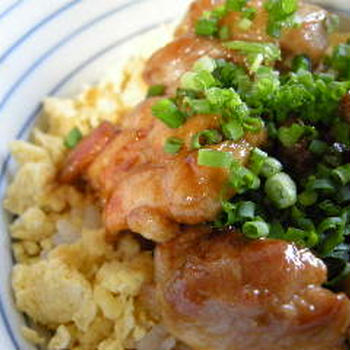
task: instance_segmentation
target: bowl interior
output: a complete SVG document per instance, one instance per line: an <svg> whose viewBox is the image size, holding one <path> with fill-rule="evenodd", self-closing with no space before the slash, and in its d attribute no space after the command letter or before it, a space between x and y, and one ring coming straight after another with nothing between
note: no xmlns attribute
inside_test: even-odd
<svg viewBox="0 0 350 350"><path fill-rule="evenodd" d="M0 43L0 201L2 202L6 187L16 167L9 157L8 143L15 139L26 138L40 109L40 101L47 95L67 96L77 93L84 84L97 82L107 66L120 66L131 55L135 54L136 48L144 42L143 36L165 23L172 22L181 16L190 0L117 0L113 1L75 0L35 0L35 7L31 1L15 0L4 0L0 5L0 32L4 34ZM29 350L35 348L24 340L20 333L20 325L24 325L24 318L15 310L10 285L10 274L13 262L10 250L10 241L7 227L11 218L0 208L0 254L2 258L2 267L0 271L0 348L8 350ZM320 0L316 2L346 14L348 20L342 22L343 28L349 30L350 6L348 0Z"/></svg>

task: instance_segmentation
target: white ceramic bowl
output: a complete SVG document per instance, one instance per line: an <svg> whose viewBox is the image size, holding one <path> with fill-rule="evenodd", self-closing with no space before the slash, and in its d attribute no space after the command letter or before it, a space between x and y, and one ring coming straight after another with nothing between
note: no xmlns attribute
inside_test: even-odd
<svg viewBox="0 0 350 350"><path fill-rule="evenodd" d="M84 83L92 83L100 77L105 68L118 63L122 57L132 54L133 40L140 35L150 31L163 23L169 22L179 17L189 0L20 0L0 0L0 191L0 204L6 187L14 167L8 154L8 143L12 140L26 137L40 109L40 102L46 95L70 95L77 92ZM9 218L0 205L0 254L1 258L0 277L0 350L29 350L35 348L23 339L20 333L20 326L25 320L15 309L10 286L10 274L13 262L10 250L10 241L7 231ZM326 5L347 11L349 17L350 3L346 0L324 0Z"/></svg>

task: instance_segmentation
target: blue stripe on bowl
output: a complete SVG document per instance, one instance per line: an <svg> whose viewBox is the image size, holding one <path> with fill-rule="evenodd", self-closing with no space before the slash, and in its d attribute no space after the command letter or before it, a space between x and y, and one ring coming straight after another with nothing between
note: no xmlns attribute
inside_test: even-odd
<svg viewBox="0 0 350 350"><path fill-rule="evenodd" d="M162 24L171 22L174 19L166 19L160 22L143 28L127 36L112 43L91 56L80 64L63 78L52 90L44 95L53 95L56 93L76 75L89 65L110 51L142 34L154 29ZM15 349L16 350L20 350L19 345L16 339L15 334L8 320L5 310L3 302L0 295L0 314L11 341ZM22 138L29 127L35 119L35 117L40 113L40 106L39 104L26 119L19 132L16 136L16 139ZM7 154L0 171L0 188L3 184L10 159L10 154ZM44 62L48 57L48 56L43 59ZM125 9L128 6L124 6Z"/></svg>
<svg viewBox="0 0 350 350"><path fill-rule="evenodd" d="M0 20L4 18L9 14L24 1L22 0L18 0L16 1L8 7L1 13L0 14Z"/></svg>
<svg viewBox="0 0 350 350"><path fill-rule="evenodd" d="M121 6L119 6L100 15L92 19L92 20L81 26L61 40L55 45L48 50L33 63L20 77L14 84L5 94L3 98L0 103L0 112L7 102L20 85L24 82L29 75L34 71L50 56L57 50L66 44L66 43L101 21L121 11L142 1L150 1L148 0L132 0L127 3Z"/></svg>
<svg viewBox="0 0 350 350"><path fill-rule="evenodd" d="M12 330L7 317L1 297L0 298L0 313L1 319L2 319L6 330L10 339L15 350L20 350L20 348L13 331Z"/></svg>
<svg viewBox="0 0 350 350"><path fill-rule="evenodd" d="M10 56L12 52L13 52L33 34L39 29L44 26L58 16L75 5L82 1L83 0L75 0L71 2L70 2L64 6L53 12L39 22L31 28L21 37L3 53L0 57L0 65L9 56Z"/></svg>

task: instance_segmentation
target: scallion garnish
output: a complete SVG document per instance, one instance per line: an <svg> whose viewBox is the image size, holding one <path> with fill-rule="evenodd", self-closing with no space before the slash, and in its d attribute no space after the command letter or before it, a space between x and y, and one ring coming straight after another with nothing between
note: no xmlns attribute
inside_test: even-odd
<svg viewBox="0 0 350 350"><path fill-rule="evenodd" d="M346 265L346 258L343 247L350 244L350 165L349 161L350 145L350 127L338 112L339 103L350 88L350 81L346 81L345 63L348 59L346 47L337 48L327 64L332 68L329 72L313 73L309 58L300 55L292 61L292 72L282 73L270 66L262 65L265 58L260 46L250 44L246 59L252 64L249 74L241 67L223 60L215 60L206 56L197 61L190 72L182 78L182 87L177 90L175 97L157 101L153 109L160 119L172 127L178 127L194 115L206 114L218 118L219 124L214 124L216 129L200 130L193 137L191 147L198 150L197 165L226 169L228 178L221 195L222 211L213 225L219 227L231 225L252 238L265 237L293 241L301 246L312 247L314 252L323 258L327 266L336 259L336 271L330 274L329 281L336 281ZM247 131L258 132L263 127L262 120L266 124L270 138L265 150L253 149L245 167L235 159L235 154L207 146L227 140L239 141ZM180 151L183 141L167 139L165 147L171 155ZM219 18L223 13L221 8L206 14L206 18ZM236 195L232 199L227 199L233 188ZM247 140L255 135L246 135ZM345 252L350 256L350 248ZM272 50L271 59L275 57Z"/></svg>
<svg viewBox="0 0 350 350"><path fill-rule="evenodd" d="M195 31L197 35L204 36L215 36L218 32L219 28L218 27L218 19L216 18L209 18L203 17L199 19L198 19L195 25Z"/></svg>
<svg viewBox="0 0 350 350"><path fill-rule="evenodd" d="M227 139L231 140L236 141L242 138L244 134L242 123L238 120L232 119L234 120L229 120L229 121L222 124L222 130Z"/></svg>
<svg viewBox="0 0 350 350"><path fill-rule="evenodd" d="M222 141L222 135L215 129L208 129L197 133L193 135L191 145L193 149L199 149L206 145L216 144Z"/></svg>
<svg viewBox="0 0 350 350"><path fill-rule="evenodd" d="M147 97L151 97L160 96L164 95L166 89L165 85L158 84L160 85L154 85L150 86L147 93Z"/></svg>
<svg viewBox="0 0 350 350"><path fill-rule="evenodd" d="M252 21L247 18L242 18L238 24L238 26L241 30L245 31L249 29L252 25Z"/></svg>
<svg viewBox="0 0 350 350"><path fill-rule="evenodd" d="M194 63L193 67L193 71L196 72L206 71L210 73L211 73L216 69L217 65L216 61L212 58L208 56L203 56Z"/></svg>
<svg viewBox="0 0 350 350"><path fill-rule="evenodd" d="M259 175L264 164L268 157L268 154L260 149L258 148L254 148L251 152L250 156L250 160L249 167L251 171L257 175Z"/></svg>
<svg viewBox="0 0 350 350"><path fill-rule="evenodd" d="M316 203L318 198L318 196L317 192L313 191L305 191L298 195L298 201L301 205L306 206L310 206Z"/></svg>
<svg viewBox="0 0 350 350"><path fill-rule="evenodd" d="M305 130L304 126L296 123L293 123L291 126L287 127L280 127L278 130L278 138L282 144L286 147L290 147L297 143L304 134Z"/></svg>
<svg viewBox="0 0 350 350"><path fill-rule="evenodd" d="M152 107L152 111L153 115L165 123L168 127L173 128L177 128L181 126L185 121L185 117L184 113L179 110L174 102L169 99L163 99L156 102Z"/></svg>
<svg viewBox="0 0 350 350"><path fill-rule="evenodd" d="M74 127L66 136L64 140L64 144L67 148L71 149L75 147L77 147L76 146L82 138L83 136L80 130L76 127Z"/></svg>
<svg viewBox="0 0 350 350"><path fill-rule="evenodd" d="M181 88L190 90L199 91L203 91L217 85L217 82L213 76L210 72L206 70L201 70L203 71L195 72L188 72L184 74L181 78Z"/></svg>
<svg viewBox="0 0 350 350"><path fill-rule="evenodd" d="M328 35L333 33L339 29L340 21L340 19L338 15L333 13L328 13L325 23Z"/></svg>
<svg viewBox="0 0 350 350"><path fill-rule="evenodd" d="M227 26L222 26L219 31L219 38L222 40L228 40L230 37L230 28Z"/></svg>
<svg viewBox="0 0 350 350"><path fill-rule="evenodd" d="M319 234L324 234L322 233L329 232L324 239L321 244L320 253L323 257L324 256L328 255L333 249L344 241L344 226L345 224L343 219L339 217L332 217L324 219L319 225L318 230Z"/></svg>
<svg viewBox="0 0 350 350"><path fill-rule="evenodd" d="M321 179L311 178L308 182L307 187L306 187L308 191L320 191L331 192L331 193L336 191L336 187L333 181L329 179Z"/></svg>
<svg viewBox="0 0 350 350"><path fill-rule="evenodd" d="M331 174L334 179L344 185L348 184L350 181L350 163L340 166L333 170Z"/></svg>
<svg viewBox="0 0 350 350"><path fill-rule="evenodd" d="M318 204L318 206L326 215L330 216L334 216L339 214L341 210L341 207L332 202L330 199L326 199Z"/></svg>
<svg viewBox="0 0 350 350"><path fill-rule="evenodd" d="M248 41L232 41L223 43L222 45L228 49L238 51L243 54L252 57L257 57L257 55L261 55L263 61L269 64L281 59L281 52L278 46L274 44L270 43L246 42Z"/></svg>
<svg viewBox="0 0 350 350"><path fill-rule="evenodd" d="M268 157L265 161L262 167L261 171L261 175L267 178L269 178L282 171L283 166L282 166L281 162L277 160L278 159L272 157Z"/></svg>
<svg viewBox="0 0 350 350"><path fill-rule="evenodd" d="M265 186L265 191L268 197L275 206L280 209L284 209L292 206L296 203L297 199L297 191L295 183L288 174L280 172L274 175L267 179Z"/></svg>
<svg viewBox="0 0 350 350"><path fill-rule="evenodd" d="M183 140L180 139L176 137L169 137L166 141L164 146L164 150L166 153L173 154L173 155L178 153L181 149L184 143Z"/></svg>
<svg viewBox="0 0 350 350"><path fill-rule="evenodd" d="M255 239L267 237L269 234L269 226L266 222L260 221L247 221L242 227L242 231L245 236L252 239Z"/></svg>
<svg viewBox="0 0 350 350"><path fill-rule="evenodd" d="M226 7L227 11L233 11L235 12L242 11L242 10L246 5L248 1L249 0L226 0Z"/></svg>
<svg viewBox="0 0 350 350"><path fill-rule="evenodd" d="M238 208L238 216L239 220L243 220L252 219L255 217L255 212L256 206L254 202L250 201L243 201L239 203Z"/></svg>
<svg viewBox="0 0 350 350"><path fill-rule="evenodd" d="M298 55L294 57L292 61L292 70L293 72L297 72L300 70L304 70L308 71L311 70L311 63L310 58L305 55Z"/></svg>
<svg viewBox="0 0 350 350"><path fill-rule="evenodd" d="M278 238L284 239L289 241L293 241L303 246L309 247L313 247L317 245L319 241L319 237L317 233L313 230L310 231L291 227L289 228L288 228L285 234Z"/></svg>
<svg viewBox="0 0 350 350"><path fill-rule="evenodd" d="M294 15L297 10L298 6L298 0L269 0L265 2L265 7L269 15L268 19L267 32L271 37L277 38L281 36L281 33L284 28L288 28L292 27L295 23L295 19Z"/></svg>
<svg viewBox="0 0 350 350"><path fill-rule="evenodd" d="M320 156L321 155L325 153L327 151L328 147L327 143L323 141L314 139L316 140L312 140L309 146L309 150L316 155Z"/></svg>
<svg viewBox="0 0 350 350"><path fill-rule="evenodd" d="M260 181L259 177L250 170L242 166L236 161L232 161L231 166L229 177L229 183L238 193L242 193L249 190L257 190L260 186Z"/></svg>
<svg viewBox="0 0 350 350"><path fill-rule="evenodd" d="M243 120L243 128L245 131L249 131L255 133L262 130L264 126L264 123L262 119L257 117L248 117Z"/></svg>
<svg viewBox="0 0 350 350"><path fill-rule="evenodd" d="M228 152L224 152L212 149L200 149L198 152L198 158L197 163L202 166L216 167L221 168L230 168L233 160L233 158L232 154Z"/></svg>

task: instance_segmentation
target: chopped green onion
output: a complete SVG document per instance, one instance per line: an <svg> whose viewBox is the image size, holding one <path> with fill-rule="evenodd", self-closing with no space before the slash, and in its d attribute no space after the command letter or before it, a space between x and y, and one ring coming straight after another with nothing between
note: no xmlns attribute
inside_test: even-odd
<svg viewBox="0 0 350 350"><path fill-rule="evenodd" d="M269 15L268 19L267 32L272 37L276 38L280 37L283 28L288 28L294 25L295 21L295 17L294 15L297 10L298 6L298 0L269 0L265 2L265 8Z"/></svg>
<svg viewBox="0 0 350 350"><path fill-rule="evenodd" d="M246 18L242 18L238 24L238 26L241 30L245 31L249 29L252 25L252 21L250 19Z"/></svg>
<svg viewBox="0 0 350 350"><path fill-rule="evenodd" d="M233 157L231 153L227 152L224 152L212 149L200 149L198 152L198 159L197 161L198 165L205 166L223 168L230 168L231 165L233 161Z"/></svg>
<svg viewBox="0 0 350 350"><path fill-rule="evenodd" d="M269 237L279 239L277 238L282 239L282 238L285 233L285 231L282 225L279 221L275 220L271 222L270 228L270 232Z"/></svg>
<svg viewBox="0 0 350 350"><path fill-rule="evenodd" d="M292 63L292 71L294 72L298 72L299 70L303 70L310 71L311 69L311 62L309 57L303 54L302 55L298 55L293 58Z"/></svg>
<svg viewBox="0 0 350 350"><path fill-rule="evenodd" d="M260 179L251 171L243 166L239 165L237 161L232 161L231 166L229 177L229 183L238 193L242 193L248 190L257 190L260 186Z"/></svg>
<svg viewBox="0 0 350 350"><path fill-rule="evenodd" d="M278 130L278 138L282 145L286 147L291 147L297 143L304 134L305 132L305 127L302 125L295 123L288 127L280 127Z"/></svg>
<svg viewBox="0 0 350 350"><path fill-rule="evenodd" d="M208 129L197 133L193 135L191 145L193 149L198 149L206 145L216 144L222 141L222 136L217 130L213 129Z"/></svg>
<svg viewBox="0 0 350 350"><path fill-rule="evenodd" d="M193 67L193 71L198 73L202 71L206 71L210 73L212 73L216 68L217 67L216 62L214 59L208 56L203 56L194 63Z"/></svg>
<svg viewBox="0 0 350 350"><path fill-rule="evenodd" d="M326 219L321 222L318 228L318 233L327 233L324 239L321 244L320 252L321 256L326 256L332 252L334 248L344 241L344 221L339 217L331 217Z"/></svg>
<svg viewBox="0 0 350 350"><path fill-rule="evenodd" d="M294 220L298 220L305 217L305 213L299 208L295 205L291 208L291 216Z"/></svg>
<svg viewBox="0 0 350 350"><path fill-rule="evenodd" d="M199 91L203 91L217 85L217 83L215 79L212 74L208 71L204 70L197 72L187 72L181 76L181 88L190 90Z"/></svg>
<svg viewBox="0 0 350 350"><path fill-rule="evenodd" d="M336 194L336 198L339 203L343 203L348 202L350 201L350 187L348 186L344 186L339 190L338 190Z"/></svg>
<svg viewBox="0 0 350 350"><path fill-rule="evenodd" d="M220 5L222 6L217 6L212 9L212 11L208 11L208 15L218 19L222 19L227 13L227 10L225 5Z"/></svg>
<svg viewBox="0 0 350 350"><path fill-rule="evenodd" d="M237 12L242 11L242 10L246 5L248 0L226 0L226 10L230 12L232 11Z"/></svg>
<svg viewBox="0 0 350 350"><path fill-rule="evenodd" d="M348 163L333 170L331 174L335 180L336 180L343 185L345 185L349 183L350 181L350 163Z"/></svg>
<svg viewBox="0 0 350 350"><path fill-rule="evenodd" d="M332 134L336 139L336 141L349 146L350 144L350 127L349 123L343 122L339 120L338 120L333 124L332 131L331 129ZM349 60L349 68L350 66L350 58ZM350 73L349 74L349 80L350 78ZM350 67L349 70L350 71Z"/></svg>
<svg viewBox="0 0 350 350"><path fill-rule="evenodd" d="M339 29L340 20L339 16L333 13L328 13L327 16L325 23L328 35L333 33Z"/></svg>
<svg viewBox="0 0 350 350"><path fill-rule="evenodd" d="M205 91L205 95L207 99L211 104L217 108L222 109L226 107L228 107L234 111L239 107L245 106L240 97L239 94L232 89L223 89L215 87L213 87ZM249 113L247 113L243 115L245 116Z"/></svg>
<svg viewBox="0 0 350 350"><path fill-rule="evenodd" d="M296 203L297 199L297 192L295 182L291 179L289 175L281 172L282 173L278 173L267 179L265 186L265 191L268 197L273 203L276 207L280 209L284 209L292 206Z"/></svg>
<svg viewBox="0 0 350 350"><path fill-rule="evenodd" d="M257 10L253 7L244 7L241 12L242 12L242 17L248 19L252 21L255 18Z"/></svg>
<svg viewBox="0 0 350 350"><path fill-rule="evenodd" d="M264 126L264 123L262 119L258 117L246 117L243 122L243 126L244 130L255 133L262 130Z"/></svg>
<svg viewBox="0 0 350 350"><path fill-rule="evenodd" d="M166 153L173 154L173 155L178 153L182 147L184 143L183 140L180 139L176 137L169 137L166 141L164 146L164 150Z"/></svg>
<svg viewBox="0 0 350 350"><path fill-rule="evenodd" d="M323 141L319 140L312 140L309 147L309 150L313 153L319 156L323 154L327 151L328 147L327 143Z"/></svg>
<svg viewBox="0 0 350 350"><path fill-rule="evenodd" d="M312 232L310 231L316 232L315 226L312 220L308 218L304 217L302 217L296 220L298 226L303 229Z"/></svg>
<svg viewBox="0 0 350 350"><path fill-rule="evenodd" d="M230 37L230 30L228 26L222 26L219 31L219 38L222 40L228 40Z"/></svg>
<svg viewBox="0 0 350 350"><path fill-rule="evenodd" d="M198 20L197 21L195 25L195 32L197 35L204 36L214 36L217 34L218 30L218 19L216 18L207 18L203 17Z"/></svg>
<svg viewBox="0 0 350 350"><path fill-rule="evenodd" d="M244 224L242 228L243 234L247 237L253 239L263 238L268 236L269 234L269 226L266 222L260 221L249 221L245 223Z"/></svg>
<svg viewBox="0 0 350 350"><path fill-rule="evenodd" d="M331 217L323 220L318 227L318 231L319 233L323 233L329 230L335 230L342 226L343 225L343 221L342 218L338 217Z"/></svg>
<svg viewBox="0 0 350 350"><path fill-rule="evenodd" d="M254 148L251 153L250 156L250 160L249 167L252 172L257 175L259 175L263 166L265 162L268 157L267 153L258 148Z"/></svg>
<svg viewBox="0 0 350 350"><path fill-rule="evenodd" d="M70 149L74 148L79 142L82 138L83 136L80 130L76 127L74 127L66 136L64 140L64 146Z"/></svg>
<svg viewBox="0 0 350 350"><path fill-rule="evenodd" d="M341 43L343 44L340 44L334 48L330 62L333 68L339 72L339 76L342 78L346 79L350 79L350 43L345 43L347 44Z"/></svg>
<svg viewBox="0 0 350 350"><path fill-rule="evenodd" d="M165 85L164 85L158 84L160 85L154 85L149 87L147 94L147 97L152 97L164 95L166 89Z"/></svg>
<svg viewBox="0 0 350 350"><path fill-rule="evenodd" d="M227 138L231 140L236 141L240 140L244 135L244 132L243 127L240 121L238 120L234 120L234 119L222 124L222 130L224 134Z"/></svg>
<svg viewBox="0 0 350 350"><path fill-rule="evenodd" d="M267 125L267 129L268 135L270 138L275 139L277 137L278 133L276 126L274 122L268 122Z"/></svg>
<svg viewBox="0 0 350 350"><path fill-rule="evenodd" d="M332 181L328 179L310 179L312 180L308 182L307 186L307 190L310 191L317 191L334 192L336 189L334 184L333 181Z"/></svg>
<svg viewBox="0 0 350 350"><path fill-rule="evenodd" d="M254 202L250 201L243 201L239 203L238 208L238 217L241 219L253 219L255 215L255 208L256 206Z"/></svg>
<svg viewBox="0 0 350 350"><path fill-rule="evenodd" d="M232 203L228 201L222 201L221 203L224 215L224 219L219 219L215 222L217 227L221 227L234 224L238 221L237 218L237 205Z"/></svg>
<svg viewBox="0 0 350 350"><path fill-rule="evenodd" d="M313 191L305 191L298 195L298 202L305 207L310 206L316 203L318 198L318 196L317 192Z"/></svg>
<svg viewBox="0 0 350 350"><path fill-rule="evenodd" d="M277 47L275 44L269 43L249 42L243 41L231 41L223 44L224 47L231 50L236 50L245 55L259 55L259 54L263 56L263 60L269 63L276 61L281 59L281 52L278 46Z"/></svg>
<svg viewBox="0 0 350 350"><path fill-rule="evenodd" d="M277 159L272 157L268 157L265 161L261 170L261 175L262 175L267 178L269 178L276 174L280 172L283 168L282 164Z"/></svg>
<svg viewBox="0 0 350 350"><path fill-rule="evenodd" d="M301 245L308 247L313 247L317 245L319 241L319 237L317 233L313 230L309 231L290 227L287 231L287 232L281 237L286 240L295 242Z"/></svg>
<svg viewBox="0 0 350 350"><path fill-rule="evenodd" d="M184 106L189 107L191 111L191 114L211 114L213 113L213 109L211 105L208 100L204 99L193 99L189 97L185 97L183 101Z"/></svg>
<svg viewBox="0 0 350 350"><path fill-rule="evenodd" d="M174 102L169 99L163 99L156 102L152 107L152 111L153 115L165 123L168 127L173 128L178 128L184 123L186 119L184 114L179 110Z"/></svg>
<svg viewBox="0 0 350 350"><path fill-rule="evenodd" d="M211 105L208 100L197 99L188 97L183 98L183 105L190 108L191 111L188 113L193 114L211 114L213 113L213 109Z"/></svg>
<svg viewBox="0 0 350 350"><path fill-rule="evenodd" d="M332 216L336 215L340 213L341 208L332 202L331 200L327 199L318 204L318 207L323 211L327 214L326 215Z"/></svg>

